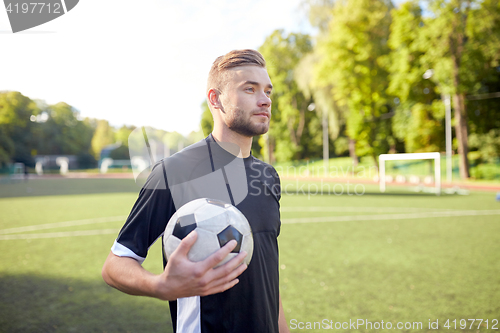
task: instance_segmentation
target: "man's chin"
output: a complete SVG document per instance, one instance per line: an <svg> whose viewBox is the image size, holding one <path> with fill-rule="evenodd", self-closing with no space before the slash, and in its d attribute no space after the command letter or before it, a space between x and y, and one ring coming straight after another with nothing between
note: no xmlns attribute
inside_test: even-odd
<svg viewBox="0 0 500 333"><path fill-rule="evenodd" d="M239 134L251 138L257 136L262 135L268 132L269 128L269 126L264 126L266 127L256 128L258 127L250 128L230 128L230 129Z"/></svg>
<svg viewBox="0 0 500 333"><path fill-rule="evenodd" d="M261 124L261 126L256 126L254 132L255 134L251 136L255 136L262 135L268 132L269 128L269 124Z"/></svg>

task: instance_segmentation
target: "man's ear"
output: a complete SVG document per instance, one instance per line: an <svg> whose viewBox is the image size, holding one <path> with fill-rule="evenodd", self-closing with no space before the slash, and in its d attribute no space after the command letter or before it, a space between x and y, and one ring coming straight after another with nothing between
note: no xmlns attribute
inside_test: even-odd
<svg viewBox="0 0 500 333"><path fill-rule="evenodd" d="M211 105L213 109L221 109L222 107L222 106L220 102L219 93L217 89L211 88L208 92L207 96L207 100L210 105Z"/></svg>

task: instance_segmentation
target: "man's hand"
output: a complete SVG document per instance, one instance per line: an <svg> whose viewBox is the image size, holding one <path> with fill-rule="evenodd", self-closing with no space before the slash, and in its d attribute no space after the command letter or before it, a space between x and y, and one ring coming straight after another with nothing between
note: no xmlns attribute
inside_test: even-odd
<svg viewBox="0 0 500 333"><path fill-rule="evenodd" d="M172 254L167 264L163 273L157 277L157 297L166 300L174 300L181 297L198 296L204 296L217 293L222 292L236 285L240 281L236 278L247 268L247 264L241 263L246 256L246 252L242 252L224 265L214 268L219 263L236 247L237 243L234 239L226 244L226 245L203 261L199 262L191 262L187 256L189 251L197 239L197 233L194 231L183 239L178 247Z"/></svg>
<svg viewBox="0 0 500 333"><path fill-rule="evenodd" d="M242 252L225 264L215 268L235 247L237 243L233 240L203 261L199 262L191 262L187 256L198 235L193 231L181 241L179 246L170 258L163 273L159 275L155 275L147 271L134 259L127 257L120 257L110 253L103 267L102 275L106 283L115 288L128 294L154 297L164 300L174 300L181 297L198 296L203 296L222 292L232 287L240 281L236 278L248 267L243 263L246 253Z"/></svg>

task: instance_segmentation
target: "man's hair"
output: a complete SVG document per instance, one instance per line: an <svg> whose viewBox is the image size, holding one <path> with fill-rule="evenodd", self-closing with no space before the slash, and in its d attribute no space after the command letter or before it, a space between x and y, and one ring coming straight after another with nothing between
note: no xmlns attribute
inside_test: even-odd
<svg viewBox="0 0 500 333"><path fill-rule="evenodd" d="M253 65L265 68L266 67L266 63L262 55L258 51L250 49L246 49L242 50L234 50L222 56L219 56L214 62L210 70L207 83L207 94L210 89L215 88L221 91L226 82L227 72L229 69L241 66Z"/></svg>

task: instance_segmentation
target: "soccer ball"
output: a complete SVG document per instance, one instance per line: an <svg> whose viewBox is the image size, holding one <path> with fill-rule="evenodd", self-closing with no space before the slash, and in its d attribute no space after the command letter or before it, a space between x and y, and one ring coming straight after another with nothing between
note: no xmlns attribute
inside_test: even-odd
<svg viewBox="0 0 500 333"><path fill-rule="evenodd" d="M170 219L165 230L163 241L165 254L168 260L180 243L182 239L188 235L191 231L196 230L198 236L196 241L188 253L188 259L194 262L202 261L215 252L231 240L235 239L238 244L217 267L225 263L234 257L241 251L247 252L244 262L248 265L251 259L253 251L253 238L251 228L246 218L236 207L222 201L206 198L202 198L188 202L176 211L176 212Z"/></svg>

